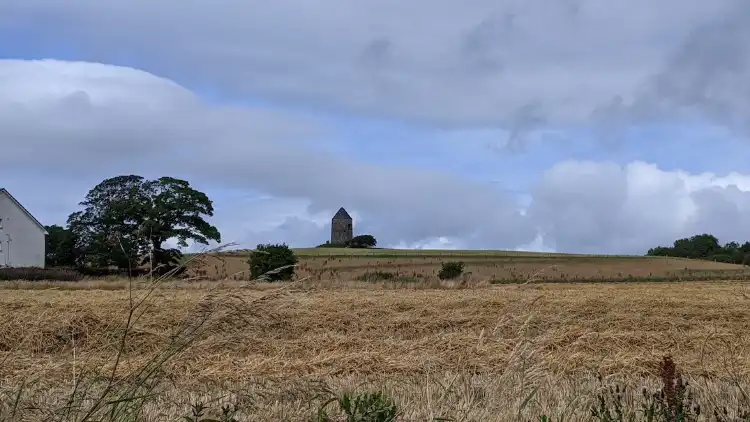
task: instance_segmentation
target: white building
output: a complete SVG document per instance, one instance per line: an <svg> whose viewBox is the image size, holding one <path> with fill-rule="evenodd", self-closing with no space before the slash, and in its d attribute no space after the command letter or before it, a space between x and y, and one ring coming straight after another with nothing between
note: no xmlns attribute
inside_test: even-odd
<svg viewBox="0 0 750 422"><path fill-rule="evenodd" d="M45 236L48 234L43 225L18 202L6 189L0 188L0 267L36 267L45 268Z"/></svg>

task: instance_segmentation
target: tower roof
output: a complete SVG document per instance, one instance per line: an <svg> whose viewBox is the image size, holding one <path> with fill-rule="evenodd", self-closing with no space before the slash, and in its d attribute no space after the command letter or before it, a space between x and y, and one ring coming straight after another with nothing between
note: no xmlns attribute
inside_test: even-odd
<svg viewBox="0 0 750 422"><path fill-rule="evenodd" d="M351 217L343 207L341 207L334 216L333 219L336 220L352 220L352 218Z"/></svg>

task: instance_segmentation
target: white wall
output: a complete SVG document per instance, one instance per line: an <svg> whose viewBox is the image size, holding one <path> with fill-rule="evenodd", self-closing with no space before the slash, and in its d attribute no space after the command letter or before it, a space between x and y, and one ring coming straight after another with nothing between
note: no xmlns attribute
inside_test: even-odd
<svg viewBox="0 0 750 422"><path fill-rule="evenodd" d="M43 230L20 208L5 194L0 191L0 219L2 219L2 226L0 230L0 266L25 267L44 267L45 261L45 235ZM10 245L8 241L8 235L10 235Z"/></svg>

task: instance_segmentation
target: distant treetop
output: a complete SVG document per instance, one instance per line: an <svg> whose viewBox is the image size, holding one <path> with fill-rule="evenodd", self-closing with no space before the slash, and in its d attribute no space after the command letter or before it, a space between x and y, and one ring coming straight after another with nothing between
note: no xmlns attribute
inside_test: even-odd
<svg viewBox="0 0 750 422"><path fill-rule="evenodd" d="M672 246L659 246L649 249L647 253L648 256L662 256L709 260L728 263L740 264L744 265L750 263L750 242L746 242L741 245L736 242L729 242L722 246L719 242L718 238L710 234L700 234L688 238L684 238L674 241Z"/></svg>

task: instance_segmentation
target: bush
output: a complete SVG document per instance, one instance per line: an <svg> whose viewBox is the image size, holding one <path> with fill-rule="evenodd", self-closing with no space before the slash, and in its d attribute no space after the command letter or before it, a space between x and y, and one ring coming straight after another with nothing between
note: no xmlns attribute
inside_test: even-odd
<svg viewBox="0 0 750 422"><path fill-rule="evenodd" d="M347 246L351 248L368 248L377 246L377 240L372 235L367 234L363 235L359 235L354 237L348 242L347 241Z"/></svg>
<svg viewBox="0 0 750 422"><path fill-rule="evenodd" d="M0 280L5 281L18 281L22 280L29 281L78 281L82 279L82 275L78 272L68 269L49 268L27 267L18 267L16 268L11 267L7 268L0 268Z"/></svg>
<svg viewBox="0 0 750 422"><path fill-rule="evenodd" d="M345 248L346 246L347 245L341 244L330 243L330 241L326 241L326 243L322 244L317 246L317 248Z"/></svg>
<svg viewBox="0 0 750 422"><path fill-rule="evenodd" d="M344 420L354 422L395 422L399 414L398 408L393 399L383 392L369 392L357 394L351 393L345 393L339 397L332 398L319 408L317 415L316 422L331 422L340 420ZM334 411L342 416L337 418L331 417L325 408L332 404L338 405Z"/></svg>
<svg viewBox="0 0 750 422"><path fill-rule="evenodd" d="M259 244L253 252L249 261L252 278L271 282L292 279L298 259L294 251L285 244Z"/></svg>
<svg viewBox="0 0 750 422"><path fill-rule="evenodd" d="M726 254L719 254L711 256L711 259L716 262L727 263L736 263L737 261L734 256ZM741 263L741 259L740 257L740 261Z"/></svg>
<svg viewBox="0 0 750 422"><path fill-rule="evenodd" d="M454 279L462 275L464 268L465 264L462 262L447 262L442 264L442 266L438 276L441 280Z"/></svg>
<svg viewBox="0 0 750 422"><path fill-rule="evenodd" d="M373 272L367 272L357 277L357 281L374 281L391 280L395 279L398 275L392 272L375 271Z"/></svg>

